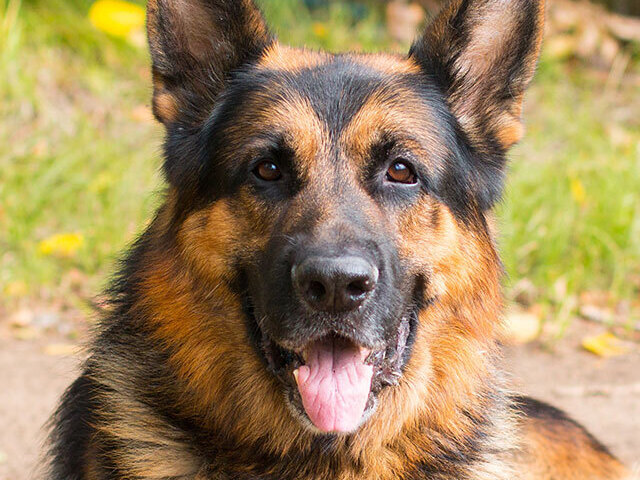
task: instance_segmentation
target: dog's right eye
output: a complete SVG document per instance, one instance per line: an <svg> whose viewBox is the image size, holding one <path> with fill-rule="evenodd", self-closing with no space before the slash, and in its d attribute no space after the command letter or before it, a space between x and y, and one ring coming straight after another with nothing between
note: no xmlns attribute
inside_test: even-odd
<svg viewBox="0 0 640 480"><path fill-rule="evenodd" d="M279 180L282 176L281 170L275 163L268 161L262 161L254 168L253 172L256 176L262 180L267 181L275 181Z"/></svg>

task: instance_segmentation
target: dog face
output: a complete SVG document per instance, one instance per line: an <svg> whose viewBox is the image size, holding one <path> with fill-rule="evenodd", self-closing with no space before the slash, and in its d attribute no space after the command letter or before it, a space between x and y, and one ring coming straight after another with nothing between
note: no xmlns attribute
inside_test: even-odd
<svg viewBox="0 0 640 480"><path fill-rule="evenodd" d="M251 406L248 415L284 404L296 423L311 432L351 434L376 415L379 420L396 415L399 425L445 396L461 395L483 367L482 354L493 339L499 305L500 266L493 244L487 216L500 194L506 151L521 136L520 112L523 93L533 74L540 44L543 4L535 0L457 0L444 10L406 57L379 55L332 55L285 47L273 39L251 0L157 0L149 2L149 36L154 72L154 113L167 129L165 172L171 188L171 231L175 231L182 263L193 274L204 297L222 296L227 309L210 322L198 322L187 342L194 351L233 351L225 361L226 395ZM268 407L255 406L261 399L249 400L250 383ZM461 388L450 388L453 377L467 377ZM209 330L235 333L214 338Z"/></svg>

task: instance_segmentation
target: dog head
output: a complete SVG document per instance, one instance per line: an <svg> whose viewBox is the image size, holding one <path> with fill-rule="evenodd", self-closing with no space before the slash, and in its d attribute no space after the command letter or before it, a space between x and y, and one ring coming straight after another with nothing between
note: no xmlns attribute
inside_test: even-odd
<svg viewBox="0 0 640 480"><path fill-rule="evenodd" d="M425 412L444 418L443 405L457 405L481 384L499 317L501 268L493 243L488 215L501 193L507 150L522 136L521 109L524 92L533 75L541 41L543 17L543 0L454 0L427 28L407 56L330 54L286 47L274 40L252 0L150 0L147 26L153 65L155 115L167 128L164 169L170 188L171 231L175 232L178 259L201 294L177 324L160 328L174 336L175 356L192 388L208 391L200 396L228 420L255 430L256 417L287 408L289 420L273 420L268 428L290 428L292 432L349 434L373 422L391 432Z"/></svg>

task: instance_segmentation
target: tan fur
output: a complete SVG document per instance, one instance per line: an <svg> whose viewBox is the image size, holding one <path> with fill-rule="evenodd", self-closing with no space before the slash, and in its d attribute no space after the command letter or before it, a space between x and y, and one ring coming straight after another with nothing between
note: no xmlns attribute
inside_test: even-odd
<svg viewBox="0 0 640 480"><path fill-rule="evenodd" d="M523 480L552 480L559 478L570 480L595 480L622 479L629 473L618 461L613 461L609 455L593 448L592 443L583 430L579 429L576 425L551 423L538 419L526 419L521 427L523 431L522 452L521 456L524 473Z"/></svg>
<svg viewBox="0 0 640 480"><path fill-rule="evenodd" d="M326 53L307 50L302 50L291 47L275 42L263 55L260 62L259 67L272 70L278 70L284 72L295 73L303 69L318 67L319 66L330 61L330 56Z"/></svg>

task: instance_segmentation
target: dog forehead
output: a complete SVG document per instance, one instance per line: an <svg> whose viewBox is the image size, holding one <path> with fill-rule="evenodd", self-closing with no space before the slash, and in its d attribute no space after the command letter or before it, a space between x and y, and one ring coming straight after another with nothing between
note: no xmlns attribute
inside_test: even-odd
<svg viewBox="0 0 640 480"><path fill-rule="evenodd" d="M338 55L279 46L269 48L257 65L240 78L239 86L243 84L244 102L251 115L259 114L261 120L257 125L286 128L287 124L299 123L302 117L312 115L336 139L358 115L375 121L377 111L382 122L389 111L404 112L409 116L424 118L431 106L423 94L429 89L428 81L411 59L381 54L342 54ZM365 109L367 114L361 115Z"/></svg>

